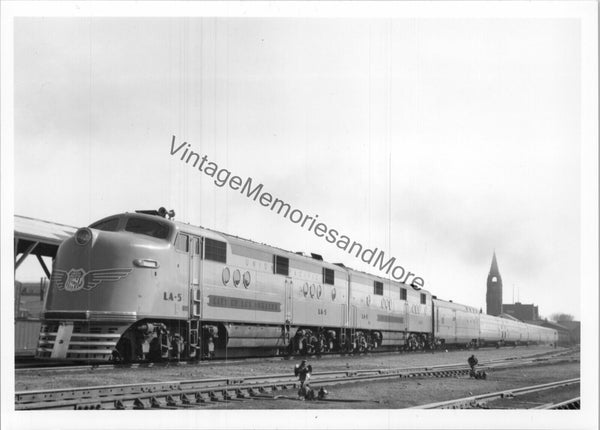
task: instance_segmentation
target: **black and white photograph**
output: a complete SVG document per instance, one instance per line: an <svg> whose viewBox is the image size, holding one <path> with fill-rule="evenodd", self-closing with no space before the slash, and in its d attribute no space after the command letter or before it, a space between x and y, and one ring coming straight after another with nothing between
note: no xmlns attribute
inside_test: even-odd
<svg viewBox="0 0 600 430"><path fill-rule="evenodd" d="M597 1L516 2L2 2L1 268L2 288L2 429L106 429L489 428L592 429L598 426L598 9Z"/></svg>

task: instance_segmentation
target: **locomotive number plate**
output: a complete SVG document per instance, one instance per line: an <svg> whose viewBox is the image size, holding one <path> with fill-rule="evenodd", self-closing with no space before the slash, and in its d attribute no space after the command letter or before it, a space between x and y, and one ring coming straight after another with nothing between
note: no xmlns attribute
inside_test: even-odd
<svg viewBox="0 0 600 430"><path fill-rule="evenodd" d="M163 300L168 301L174 301L181 302L183 298L182 293L164 292L163 295Z"/></svg>

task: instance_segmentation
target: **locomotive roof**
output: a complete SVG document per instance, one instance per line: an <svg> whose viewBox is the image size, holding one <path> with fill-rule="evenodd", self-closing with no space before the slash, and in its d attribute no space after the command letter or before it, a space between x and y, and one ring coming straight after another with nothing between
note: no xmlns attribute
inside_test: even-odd
<svg viewBox="0 0 600 430"><path fill-rule="evenodd" d="M230 234L210 229L205 227L159 217L165 222L169 223L181 231L186 232L193 233L214 239L227 241L231 243L235 243L258 250L264 251L266 249L294 260L309 262L338 271L358 274L365 277L401 287L406 288L410 287L410 285L362 271L343 265L332 263L325 260L320 260L312 257L287 250L271 245L257 242ZM115 216L123 215L140 217L150 219L156 219L157 215L153 215L136 212L133 213L127 212ZM421 289L423 293L430 294L429 290Z"/></svg>
<svg viewBox="0 0 600 430"><path fill-rule="evenodd" d="M324 260L319 260L313 257L283 249L272 245L257 242L234 235L217 231L203 227L199 227L177 221L175 222L182 231L190 231L195 230L205 235L205 231L228 242L242 245L251 248L264 251L267 249L270 251L289 258L293 260L302 260L311 262L325 267L342 271L346 271L347 269L326 261Z"/></svg>

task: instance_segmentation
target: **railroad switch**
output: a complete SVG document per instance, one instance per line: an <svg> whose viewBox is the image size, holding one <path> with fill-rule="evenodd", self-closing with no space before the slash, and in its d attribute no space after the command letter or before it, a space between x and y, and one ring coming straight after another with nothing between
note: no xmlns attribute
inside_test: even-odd
<svg viewBox="0 0 600 430"><path fill-rule="evenodd" d="M469 374L471 378L478 379L487 379L487 375L485 371L477 371L471 370Z"/></svg>

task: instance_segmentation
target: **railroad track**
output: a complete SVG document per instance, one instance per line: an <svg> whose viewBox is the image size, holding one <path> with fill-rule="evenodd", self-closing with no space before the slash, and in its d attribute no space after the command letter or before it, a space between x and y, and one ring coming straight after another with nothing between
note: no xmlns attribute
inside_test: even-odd
<svg viewBox="0 0 600 430"><path fill-rule="evenodd" d="M99 409L131 409L182 408L201 407L216 402L239 401L268 396L272 392L299 388L297 378L289 374L254 376L240 378L219 378L135 384L29 391L15 392L15 410L71 409L82 410ZM310 382L312 386L322 387L350 383L403 378L421 378L432 377L437 378L467 376L470 370L463 364L447 364L437 366L372 370L351 370L317 373L313 374ZM478 370L488 370L540 364L539 358L529 357L521 359L495 360L479 366ZM559 361L564 360L559 357L547 357L546 362Z"/></svg>
<svg viewBox="0 0 600 430"><path fill-rule="evenodd" d="M20 364L15 362L15 375L25 374L33 372L69 372L93 370L134 369L163 368L183 366L190 366L227 365L234 363L251 363L268 361L282 361L286 360L291 361L309 358L316 359L314 358L324 359L346 357L356 357L365 356L371 354L376 354L384 356L389 355L397 355L399 352L379 351L372 351L367 353L343 354L326 354L319 356L297 356L275 357L262 357L258 358L254 357L230 359L219 359L203 361L169 361L152 363L146 362L123 364L89 364L85 365L77 364L67 365L63 364L57 365L41 362L29 367L16 367ZM558 351L549 351L532 354L531 357L539 357L564 355L573 353L572 349ZM489 347L478 349L481 350L492 350L497 348ZM431 353L431 351L417 351L421 353ZM515 357L515 359L523 357Z"/></svg>
<svg viewBox="0 0 600 430"><path fill-rule="evenodd" d="M433 403L412 407L418 409L469 409L486 408L488 403L502 399L513 399L517 397L549 390L557 389L577 384L580 384L580 378L575 378L564 380L531 386L523 387L484 394L445 401ZM544 404L531 409L579 409L580 401L579 397L564 402Z"/></svg>
<svg viewBox="0 0 600 430"><path fill-rule="evenodd" d="M580 397L576 397L571 399L564 401L556 403L551 403L539 406L532 409L545 409L568 410L577 410L581 408L581 402Z"/></svg>

